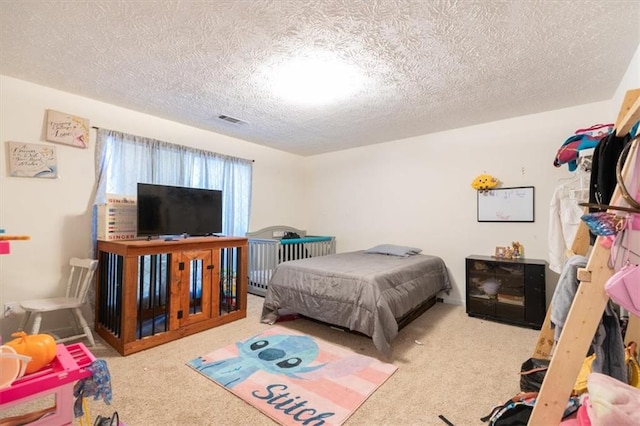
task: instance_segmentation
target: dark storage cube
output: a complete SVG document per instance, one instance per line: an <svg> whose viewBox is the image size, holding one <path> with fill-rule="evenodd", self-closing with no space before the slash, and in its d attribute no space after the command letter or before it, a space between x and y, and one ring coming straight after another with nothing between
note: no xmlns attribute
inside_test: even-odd
<svg viewBox="0 0 640 426"><path fill-rule="evenodd" d="M466 258L466 311L469 316L480 317L506 323L540 329L544 320L546 312L545 285L545 277L546 261L536 259L500 259L488 256L481 256L473 255ZM498 287L496 292L496 282Z"/></svg>

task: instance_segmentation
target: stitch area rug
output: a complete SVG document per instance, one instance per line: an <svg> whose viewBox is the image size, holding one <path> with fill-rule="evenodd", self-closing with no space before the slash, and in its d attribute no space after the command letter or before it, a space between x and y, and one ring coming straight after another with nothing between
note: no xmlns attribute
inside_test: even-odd
<svg viewBox="0 0 640 426"><path fill-rule="evenodd" d="M380 386L396 371L397 367L370 357L360 355L318 339L278 326L273 326L262 333L189 361L187 365L204 375L283 425L309 424L340 425Z"/></svg>

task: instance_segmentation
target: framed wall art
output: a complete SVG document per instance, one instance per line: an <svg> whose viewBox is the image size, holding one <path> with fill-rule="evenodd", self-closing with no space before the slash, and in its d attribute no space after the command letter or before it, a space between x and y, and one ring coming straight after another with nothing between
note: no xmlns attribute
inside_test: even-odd
<svg viewBox="0 0 640 426"><path fill-rule="evenodd" d="M47 131L46 140L52 142L60 143L82 148L88 148L89 138L89 128L90 130L89 120L84 118L65 113L52 110L47 110Z"/></svg>
<svg viewBox="0 0 640 426"><path fill-rule="evenodd" d="M477 222L534 222L534 186L528 186L526 187L498 188L485 191L478 191L477 200Z"/></svg>
<svg viewBox="0 0 640 426"><path fill-rule="evenodd" d="M9 171L10 176L17 177L57 178L57 159L55 146L39 144L16 142L7 142L8 149Z"/></svg>

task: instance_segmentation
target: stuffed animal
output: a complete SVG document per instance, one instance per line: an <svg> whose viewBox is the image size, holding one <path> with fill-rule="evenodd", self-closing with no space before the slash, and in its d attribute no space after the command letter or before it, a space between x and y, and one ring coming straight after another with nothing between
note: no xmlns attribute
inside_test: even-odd
<svg viewBox="0 0 640 426"><path fill-rule="evenodd" d="M500 181L496 178L488 174L481 174L474 179L471 185L473 189L484 191L494 188L500 184Z"/></svg>

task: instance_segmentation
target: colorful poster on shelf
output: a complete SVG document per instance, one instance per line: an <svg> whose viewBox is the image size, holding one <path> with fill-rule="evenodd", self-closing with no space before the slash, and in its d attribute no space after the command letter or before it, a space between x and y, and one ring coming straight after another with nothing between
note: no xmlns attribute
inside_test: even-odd
<svg viewBox="0 0 640 426"><path fill-rule="evenodd" d="M26 177L53 178L57 178L57 159L55 146L39 144L16 142L8 142L9 158L9 166L10 176L15 177Z"/></svg>
<svg viewBox="0 0 640 426"><path fill-rule="evenodd" d="M74 146L82 148L88 148L89 138L89 120L84 118L65 113L52 110L47 110L47 141L60 143Z"/></svg>

